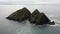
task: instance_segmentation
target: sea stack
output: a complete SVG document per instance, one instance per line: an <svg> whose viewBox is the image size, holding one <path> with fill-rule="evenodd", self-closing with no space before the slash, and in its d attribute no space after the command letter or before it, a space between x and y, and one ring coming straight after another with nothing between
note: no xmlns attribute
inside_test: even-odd
<svg viewBox="0 0 60 34"><path fill-rule="evenodd" d="M29 18L31 14L29 10L25 7L23 8L18 10L7 17L7 19L11 20L20 21L20 22L25 20Z"/></svg>
<svg viewBox="0 0 60 34"><path fill-rule="evenodd" d="M42 25L47 24L54 25L56 23L50 22L50 21L47 16L43 13L41 13L36 9L32 14L29 19L30 23L38 25Z"/></svg>

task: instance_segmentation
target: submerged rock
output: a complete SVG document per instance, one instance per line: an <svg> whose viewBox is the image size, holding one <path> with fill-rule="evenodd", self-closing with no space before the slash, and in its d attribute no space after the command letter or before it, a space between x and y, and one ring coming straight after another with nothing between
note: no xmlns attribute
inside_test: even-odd
<svg viewBox="0 0 60 34"><path fill-rule="evenodd" d="M52 25L52 22L54 24L52 21L51 23L47 16L43 13L41 13L36 9L32 14L29 19L30 23L38 25L48 24Z"/></svg>
<svg viewBox="0 0 60 34"><path fill-rule="evenodd" d="M18 10L7 17L7 19L12 20L21 21L25 20L29 18L31 14L29 10L28 9L24 7L25 8L23 8L19 10Z"/></svg>

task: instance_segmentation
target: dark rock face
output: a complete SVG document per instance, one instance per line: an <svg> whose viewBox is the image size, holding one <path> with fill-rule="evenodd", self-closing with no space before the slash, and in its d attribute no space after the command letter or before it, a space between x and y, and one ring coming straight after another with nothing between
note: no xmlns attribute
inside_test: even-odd
<svg viewBox="0 0 60 34"><path fill-rule="evenodd" d="M43 13L41 13L40 17L41 15L41 17L39 22L35 24L38 25L49 24L50 21L47 16Z"/></svg>
<svg viewBox="0 0 60 34"><path fill-rule="evenodd" d="M40 13L37 9L31 14L29 10L28 9L24 7L25 8L23 8L19 10L18 10L7 17L7 19L12 20L19 21L19 22L23 21L27 19L29 20L31 24L42 25L47 24L51 25L55 25L54 20L52 23L44 13Z"/></svg>
<svg viewBox="0 0 60 34"><path fill-rule="evenodd" d="M53 21L48 23L51 25L55 25L55 22Z"/></svg>
<svg viewBox="0 0 60 34"><path fill-rule="evenodd" d="M28 9L24 7L25 8L23 8L19 10L18 10L7 17L7 19L12 20L21 21L25 20L29 18L31 14L29 10Z"/></svg>
<svg viewBox="0 0 60 34"><path fill-rule="evenodd" d="M41 13L36 9L32 14L29 19L30 23L34 24L39 25L49 24L52 25L52 23L54 24L54 22L52 22L51 23L47 16L43 13Z"/></svg>
<svg viewBox="0 0 60 34"><path fill-rule="evenodd" d="M36 21L39 21L40 12L36 9L32 14L29 19L30 23L34 24L38 22Z"/></svg>

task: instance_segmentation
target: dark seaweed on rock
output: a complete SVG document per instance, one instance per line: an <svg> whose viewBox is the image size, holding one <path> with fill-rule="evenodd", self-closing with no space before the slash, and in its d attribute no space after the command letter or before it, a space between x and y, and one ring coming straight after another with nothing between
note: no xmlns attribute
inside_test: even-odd
<svg viewBox="0 0 60 34"><path fill-rule="evenodd" d="M7 17L7 19L12 20L21 21L25 20L29 18L31 14L29 10L28 9L24 7L25 8L23 8L19 10L18 10Z"/></svg>

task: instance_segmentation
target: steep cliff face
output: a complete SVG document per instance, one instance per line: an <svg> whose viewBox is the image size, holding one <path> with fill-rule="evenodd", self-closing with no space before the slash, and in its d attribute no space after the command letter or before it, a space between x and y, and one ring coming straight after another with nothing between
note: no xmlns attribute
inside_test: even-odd
<svg viewBox="0 0 60 34"><path fill-rule="evenodd" d="M23 8L19 10L18 10L7 17L7 19L12 20L21 21L25 20L29 18L31 14L29 10L28 9L24 7L25 8Z"/></svg>
<svg viewBox="0 0 60 34"><path fill-rule="evenodd" d="M41 13L36 9L32 14L29 19L30 23L38 25L48 24L53 25L56 23L50 22L50 21L47 16L43 13Z"/></svg>

